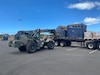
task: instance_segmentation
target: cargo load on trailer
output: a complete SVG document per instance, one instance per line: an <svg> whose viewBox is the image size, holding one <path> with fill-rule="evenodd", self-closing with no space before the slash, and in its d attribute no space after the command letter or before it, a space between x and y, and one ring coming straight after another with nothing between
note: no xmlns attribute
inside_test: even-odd
<svg viewBox="0 0 100 75"><path fill-rule="evenodd" d="M78 40L79 38L79 40L84 38L84 32L86 32L86 25L82 24L76 24L72 25L68 25L67 27L68 31L67 29L67 35L68 39L73 40Z"/></svg>
<svg viewBox="0 0 100 75"><path fill-rule="evenodd" d="M81 23L80 24L71 24L71 25L65 26L65 28L61 28L61 26L60 26L60 30L58 25L58 28L56 29L56 33L59 33L60 32L60 34L58 35L59 37L56 37L56 39L55 39L55 44L56 46L70 46L72 41L76 41L76 42L79 41L80 42L80 41L84 41L84 32L86 31L86 28L87 26L84 24ZM63 37L62 36L63 35ZM58 29L59 29L59 30Z"/></svg>
<svg viewBox="0 0 100 75"><path fill-rule="evenodd" d="M71 42L81 42L81 46L84 46L89 49L100 49L100 32L96 32L88 31L87 29L87 25L80 23L78 24L73 24L63 27L65 26L58 26L56 30L57 36L55 39L55 45L58 46L70 46L71 44Z"/></svg>
<svg viewBox="0 0 100 75"><path fill-rule="evenodd" d="M66 32L67 34L67 26L58 26L55 31L56 31L57 38L66 38L67 36Z"/></svg>

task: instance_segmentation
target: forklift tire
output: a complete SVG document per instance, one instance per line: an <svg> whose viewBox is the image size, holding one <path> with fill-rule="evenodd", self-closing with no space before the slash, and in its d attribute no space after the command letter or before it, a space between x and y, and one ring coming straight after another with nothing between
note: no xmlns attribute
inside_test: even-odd
<svg viewBox="0 0 100 75"><path fill-rule="evenodd" d="M96 44L93 42L88 42L86 45L87 48L90 49L95 50L96 48Z"/></svg>
<svg viewBox="0 0 100 75"><path fill-rule="evenodd" d="M25 46L21 46L18 48L20 52L22 52L26 51L26 47Z"/></svg>
<svg viewBox="0 0 100 75"><path fill-rule="evenodd" d="M97 49L100 50L100 43L97 44Z"/></svg>
<svg viewBox="0 0 100 75"><path fill-rule="evenodd" d="M43 47L40 48L43 49L45 48L45 46L44 44Z"/></svg>
<svg viewBox="0 0 100 75"><path fill-rule="evenodd" d="M10 41L8 43L9 48L10 46L11 48L11 44L14 42Z"/></svg>
<svg viewBox="0 0 100 75"><path fill-rule="evenodd" d="M29 41L26 47L26 49L28 53L32 53L36 52L37 48L37 46L35 42L33 41Z"/></svg>
<svg viewBox="0 0 100 75"><path fill-rule="evenodd" d="M54 43L53 41L49 41L47 44L48 49L54 49L55 44Z"/></svg>

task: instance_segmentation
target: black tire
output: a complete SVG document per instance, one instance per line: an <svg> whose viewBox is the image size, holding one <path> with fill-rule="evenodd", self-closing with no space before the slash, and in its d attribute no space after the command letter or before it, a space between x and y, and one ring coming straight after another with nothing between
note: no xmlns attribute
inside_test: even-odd
<svg viewBox="0 0 100 75"><path fill-rule="evenodd" d="M26 51L26 46L21 46L18 48L20 52L22 52Z"/></svg>
<svg viewBox="0 0 100 75"><path fill-rule="evenodd" d="M65 41L61 41L60 44L61 48L62 47L66 46L66 42Z"/></svg>
<svg viewBox="0 0 100 75"><path fill-rule="evenodd" d="M71 46L71 41L67 41L66 44L66 46Z"/></svg>
<svg viewBox="0 0 100 75"><path fill-rule="evenodd" d="M8 43L9 48L10 46L11 48L11 44L14 42L10 41Z"/></svg>
<svg viewBox="0 0 100 75"><path fill-rule="evenodd" d="M57 41L55 41L55 46L59 46L59 42Z"/></svg>
<svg viewBox="0 0 100 75"><path fill-rule="evenodd" d="M100 50L100 43L97 44L97 49Z"/></svg>
<svg viewBox="0 0 100 75"><path fill-rule="evenodd" d="M44 44L42 48L41 46L41 49L44 49L45 45Z"/></svg>
<svg viewBox="0 0 100 75"><path fill-rule="evenodd" d="M11 47L10 43L8 46Z"/></svg>
<svg viewBox="0 0 100 75"><path fill-rule="evenodd" d="M49 41L47 44L48 49L54 49L55 44L54 43L53 41Z"/></svg>
<svg viewBox="0 0 100 75"><path fill-rule="evenodd" d="M33 41L29 41L26 48L28 53L32 53L36 52L37 48L37 46L35 42Z"/></svg>
<svg viewBox="0 0 100 75"><path fill-rule="evenodd" d="M90 42L86 44L86 45L88 49L94 49L92 50L96 49L96 44L94 42Z"/></svg>

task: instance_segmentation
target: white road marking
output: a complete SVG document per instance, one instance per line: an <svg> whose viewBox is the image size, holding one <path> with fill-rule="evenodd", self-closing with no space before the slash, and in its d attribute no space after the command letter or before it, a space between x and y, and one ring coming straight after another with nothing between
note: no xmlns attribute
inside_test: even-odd
<svg viewBox="0 0 100 75"><path fill-rule="evenodd" d="M88 53L91 54L97 51L98 50L94 50L90 52Z"/></svg>
<svg viewBox="0 0 100 75"><path fill-rule="evenodd" d="M79 49L77 48L70 48L72 49L67 49L67 51L71 51L72 50Z"/></svg>

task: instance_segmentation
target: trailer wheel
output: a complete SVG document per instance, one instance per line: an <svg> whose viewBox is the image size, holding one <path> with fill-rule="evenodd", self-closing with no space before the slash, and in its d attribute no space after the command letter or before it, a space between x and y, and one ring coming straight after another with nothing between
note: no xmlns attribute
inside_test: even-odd
<svg viewBox="0 0 100 75"><path fill-rule="evenodd" d="M90 49L96 49L96 44L94 42L90 42L86 44L87 48Z"/></svg>
<svg viewBox="0 0 100 75"><path fill-rule="evenodd" d="M100 44L99 42L97 46L98 50L100 50Z"/></svg>
<svg viewBox="0 0 100 75"><path fill-rule="evenodd" d="M72 45L71 44L71 41L67 41L66 44L68 46Z"/></svg>
<svg viewBox="0 0 100 75"><path fill-rule="evenodd" d="M55 46L59 46L59 42L57 41L55 41Z"/></svg>
<svg viewBox="0 0 100 75"><path fill-rule="evenodd" d="M26 51L26 47L25 46L21 46L18 48L20 52L22 52Z"/></svg>
<svg viewBox="0 0 100 75"><path fill-rule="evenodd" d="M35 42L33 41L29 41L26 48L28 53L32 53L36 52L37 46Z"/></svg>
<svg viewBox="0 0 100 75"><path fill-rule="evenodd" d="M49 41L47 44L48 49L54 49L55 44L53 43L55 42Z"/></svg>
<svg viewBox="0 0 100 75"><path fill-rule="evenodd" d="M61 41L60 44L61 48L62 47L66 46L66 42L65 41Z"/></svg>

